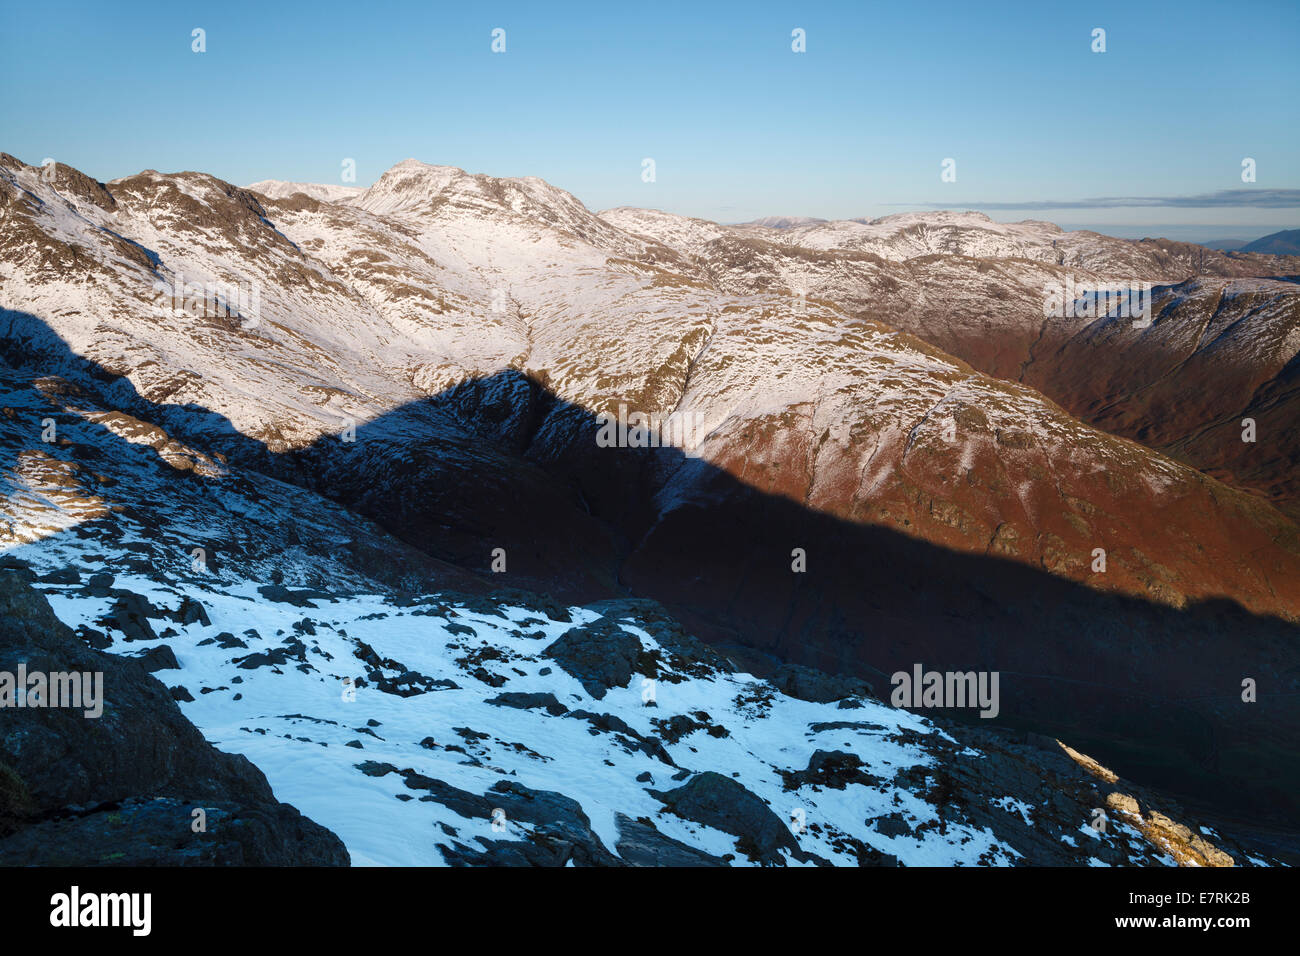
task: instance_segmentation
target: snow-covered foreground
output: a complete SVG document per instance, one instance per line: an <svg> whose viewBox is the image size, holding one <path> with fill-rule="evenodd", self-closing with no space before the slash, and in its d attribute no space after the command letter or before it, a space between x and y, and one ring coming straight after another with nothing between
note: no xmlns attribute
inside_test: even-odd
<svg viewBox="0 0 1300 956"><path fill-rule="evenodd" d="M156 670L189 718L217 748L247 756L266 774L278 797L341 836L357 865L425 865L499 861L502 844L532 845L543 838L544 815L573 810L598 853L629 854L628 827L655 834L651 852L682 862L817 864L998 865L1031 862L1017 847L1016 833L1046 835L1080 864L1176 862L1118 816L1100 833L1081 815L1061 819L1059 794L1037 805L1029 793L998 793L993 756L966 745L924 718L861 696L821 704L782 693L679 632L636 623L635 601L566 609L454 594L399 598L290 589L248 581L207 586L155 569L76 583L40 583L59 618L86 636L111 640L110 653L154 656L169 648L179 666ZM728 820L728 805L710 825L671 792L717 775L731 779L766 805ZM604 665L547 650L565 635L613 633L610 657L618 659L618 634L634 639L635 665L628 674L595 673ZM950 778L961 762L991 785L978 815L954 810L933 797L937 778ZM76 567L77 545L61 538L17 550L38 573ZM127 592L147 600L157 638L124 633L115 604ZM202 604L207 617L183 625L184 602ZM513 815L521 796L543 815Z"/></svg>
<svg viewBox="0 0 1300 956"><path fill-rule="evenodd" d="M858 861L835 844L846 834L863 836L864 819L899 811L914 823L937 820L934 808L902 788L783 789L781 771L801 771L818 748L858 755L870 772L881 777L933 762L922 749L898 739L899 730L940 733L918 716L867 700L852 709L792 699L743 674L716 673L677 682L669 664L651 686L643 675L595 700L576 679L539 653L566 630L597 618L596 613L575 608L571 624L548 620L525 608L501 607L498 616L435 603L398 609L376 595L314 601L307 609L267 601L252 586L230 593L190 593L207 607L211 623L187 625L165 642L182 667L158 673L169 686L183 686L196 698L181 709L219 749L244 754L266 773L278 795L342 837L357 864L401 865L438 864L447 844L526 837L532 825L507 819L467 818L437 801L420 801L396 772L373 778L357 768L366 761L392 764L480 794L505 777L537 790L558 790L579 801L607 848L619 842L615 813L651 818L663 834L718 856L735 852L736 837L674 816L647 791L674 789L673 775L706 769L736 777L789 821L802 849L853 865ZM661 733L654 723L677 714L706 715L726 736L698 730L663 746L676 767L627 745L633 738L611 731L594 731L590 721L491 703L505 693L551 693L565 707L614 715L643 737ZM988 832L953 824L943 837L935 829L909 837L872 836L871 845L912 865L974 864L982 858L1008 863L1015 855ZM431 689L406 698L368 684L349 694L344 679L364 676L358 650L364 643L403 668L383 668L384 676L398 679L403 669L428 677ZM112 600L63 596L51 590L50 601L66 624L94 627ZM114 584L141 594L158 607L178 606L179 595L146 579L119 578ZM664 650L641 628L625 625L647 651ZM283 664L256 663L249 655L274 654L292 645ZM137 654L142 644L118 640L110 650ZM654 707L642 701L653 689Z"/></svg>

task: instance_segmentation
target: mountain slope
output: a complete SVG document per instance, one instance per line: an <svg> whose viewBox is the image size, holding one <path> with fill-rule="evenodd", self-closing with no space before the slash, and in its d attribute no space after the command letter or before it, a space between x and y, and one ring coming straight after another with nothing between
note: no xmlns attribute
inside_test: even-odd
<svg viewBox="0 0 1300 956"><path fill-rule="evenodd" d="M1300 274L1300 258L1212 253L1202 247L1162 240L1133 242L1082 232L1067 233L1048 223L999 224L977 213L902 214L872 221L850 221L783 230L726 228L651 211L620 209L601 213L609 221L676 246L708 271L714 283L733 293L758 292L829 303L856 317L875 319L916 335L992 376L1027 383L1094 425L1140 441L1225 481L1259 494L1294 516L1298 507L1294 475L1300 458L1290 443L1300 411L1289 382L1300 339L1295 317L1300 290L1293 282L1265 278ZM1116 285L1125 289L1157 286L1140 301L1151 306L1149 326L1117 332L1127 321L1102 299L1098 307L1089 294ZM1268 420L1270 444L1240 442L1241 418ZM1201 330L1231 328L1231 337L1198 339ZM1183 290L1200 287L1224 293L1187 296ZM1208 388L1206 382L1226 380L1235 384L1228 389ZM1174 409L1171 396L1196 396ZM1151 404L1152 393L1167 396L1158 406Z"/></svg>

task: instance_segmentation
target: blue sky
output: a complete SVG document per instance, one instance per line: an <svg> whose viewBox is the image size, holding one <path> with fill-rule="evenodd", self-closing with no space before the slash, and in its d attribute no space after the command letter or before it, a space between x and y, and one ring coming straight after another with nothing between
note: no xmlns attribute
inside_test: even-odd
<svg viewBox="0 0 1300 956"><path fill-rule="evenodd" d="M1208 231L1207 239L1300 226L1300 200L1286 192L1277 207L1245 206L1265 190L1300 190L1300 2L1056 3L766 3L528 4L184 2L74 3L0 1L0 148L32 164L51 156L104 180L140 171L198 169L240 184L266 178L339 183L342 160L355 158L360 186L407 156L496 175L537 175L574 193L592 209L635 204L728 222L775 214L848 217L936 207L983 208L999 220L1034 218L1141 233L1152 225ZM1242 190L1197 206L1019 208L1016 204L1076 202L1104 197L1188 197ZM491 30L506 29L506 53L491 53ZM791 30L806 30L807 53L791 52ZM1257 160L1256 183L1240 181L1244 157ZM1106 29L1106 53L1092 53L1092 29ZM205 29L207 52L192 53L191 30ZM941 182L943 159L956 159L956 182ZM656 162L656 182L641 181L645 157Z"/></svg>

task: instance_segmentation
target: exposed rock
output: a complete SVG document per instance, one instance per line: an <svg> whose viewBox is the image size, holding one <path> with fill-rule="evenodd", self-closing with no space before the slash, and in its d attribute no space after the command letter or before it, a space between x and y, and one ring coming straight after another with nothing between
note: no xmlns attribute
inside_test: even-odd
<svg viewBox="0 0 1300 956"><path fill-rule="evenodd" d="M275 799L263 774L243 757L218 752L181 714L168 691L138 661L107 655L89 648L56 619L47 601L11 572L0 572L0 670L13 673L22 661L29 671L102 673L103 712L97 719L66 708L0 708L0 757L10 789L19 788L26 806L12 834L0 842L0 860L28 864L172 862L347 865L348 854L336 836ZM210 807L206 838L190 836L190 807ZM93 807L121 803L122 825L108 812L62 818L72 806ZM169 855L165 849L169 839L176 852ZM9 799L9 813L14 816L14 799Z"/></svg>
<svg viewBox="0 0 1300 956"><path fill-rule="evenodd" d="M327 600L330 596L326 593L309 589L290 589L278 584L273 584L259 587L258 592L265 598L270 601L289 604L297 607L316 608L315 601Z"/></svg>
<svg viewBox="0 0 1300 956"><path fill-rule="evenodd" d="M619 835L615 848L621 858L632 866L703 867L727 866L727 861L713 856L663 835L650 822L635 820L620 812L615 817Z"/></svg>
<svg viewBox="0 0 1300 956"><path fill-rule="evenodd" d="M65 567L51 572L39 578L41 582L56 584L79 584L81 579L80 571L73 567Z"/></svg>
<svg viewBox="0 0 1300 956"><path fill-rule="evenodd" d="M752 859L768 865L779 865L785 862L781 851L802 859L802 853L789 828L762 800L736 781L710 770L696 776L683 786L669 792L649 791L672 812L686 819L713 827L739 837L738 848Z"/></svg>
<svg viewBox="0 0 1300 956"><path fill-rule="evenodd" d="M610 621L602 619L587 626L570 629L543 651L543 656L554 659L564 670L579 680L588 693L596 699L602 699L610 688L627 686L643 649L640 641Z"/></svg>
<svg viewBox="0 0 1300 956"><path fill-rule="evenodd" d="M847 675L833 676L806 666L788 663L779 666L769 678L770 683L783 693L804 700L821 703L832 702L853 696L875 697L872 686L864 680Z"/></svg>
<svg viewBox="0 0 1300 956"><path fill-rule="evenodd" d="M878 786L881 780L863 769L863 761L857 755L840 751L817 750L810 758L806 769L793 772L787 771L782 773L786 789L793 790L805 785L810 785L842 790L852 783L868 786Z"/></svg>
<svg viewBox="0 0 1300 956"><path fill-rule="evenodd" d="M100 622L102 626L118 630L127 641L152 641L158 639L148 618L162 616L143 596L129 592L119 592L118 597Z"/></svg>
<svg viewBox="0 0 1300 956"><path fill-rule="evenodd" d="M516 692L506 692L486 701L490 704L520 709L527 709L538 708L543 709L552 716L561 716L568 713L568 708L558 701L554 694L547 692L528 693Z"/></svg>
<svg viewBox="0 0 1300 956"><path fill-rule="evenodd" d="M178 608L172 615L172 620L181 625L186 625L197 623L207 626L211 623L207 613L201 603L186 595L182 599Z"/></svg>
<svg viewBox="0 0 1300 956"><path fill-rule="evenodd" d="M138 655L134 659L140 661L147 671L153 673L160 670L179 669L180 665L171 647L164 644L149 649L142 654Z"/></svg>

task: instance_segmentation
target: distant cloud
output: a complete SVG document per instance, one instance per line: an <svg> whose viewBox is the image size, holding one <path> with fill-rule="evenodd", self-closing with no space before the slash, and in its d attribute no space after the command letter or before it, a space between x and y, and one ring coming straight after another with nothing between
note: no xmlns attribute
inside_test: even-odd
<svg viewBox="0 0 1300 956"><path fill-rule="evenodd" d="M1190 196L1143 197L1106 197L1078 200L955 203L951 201L910 204L943 209L964 208L984 210L1037 210L1137 208L1165 207L1182 208L1293 208L1300 207L1300 189L1234 189ZM896 203L888 205L910 205Z"/></svg>

